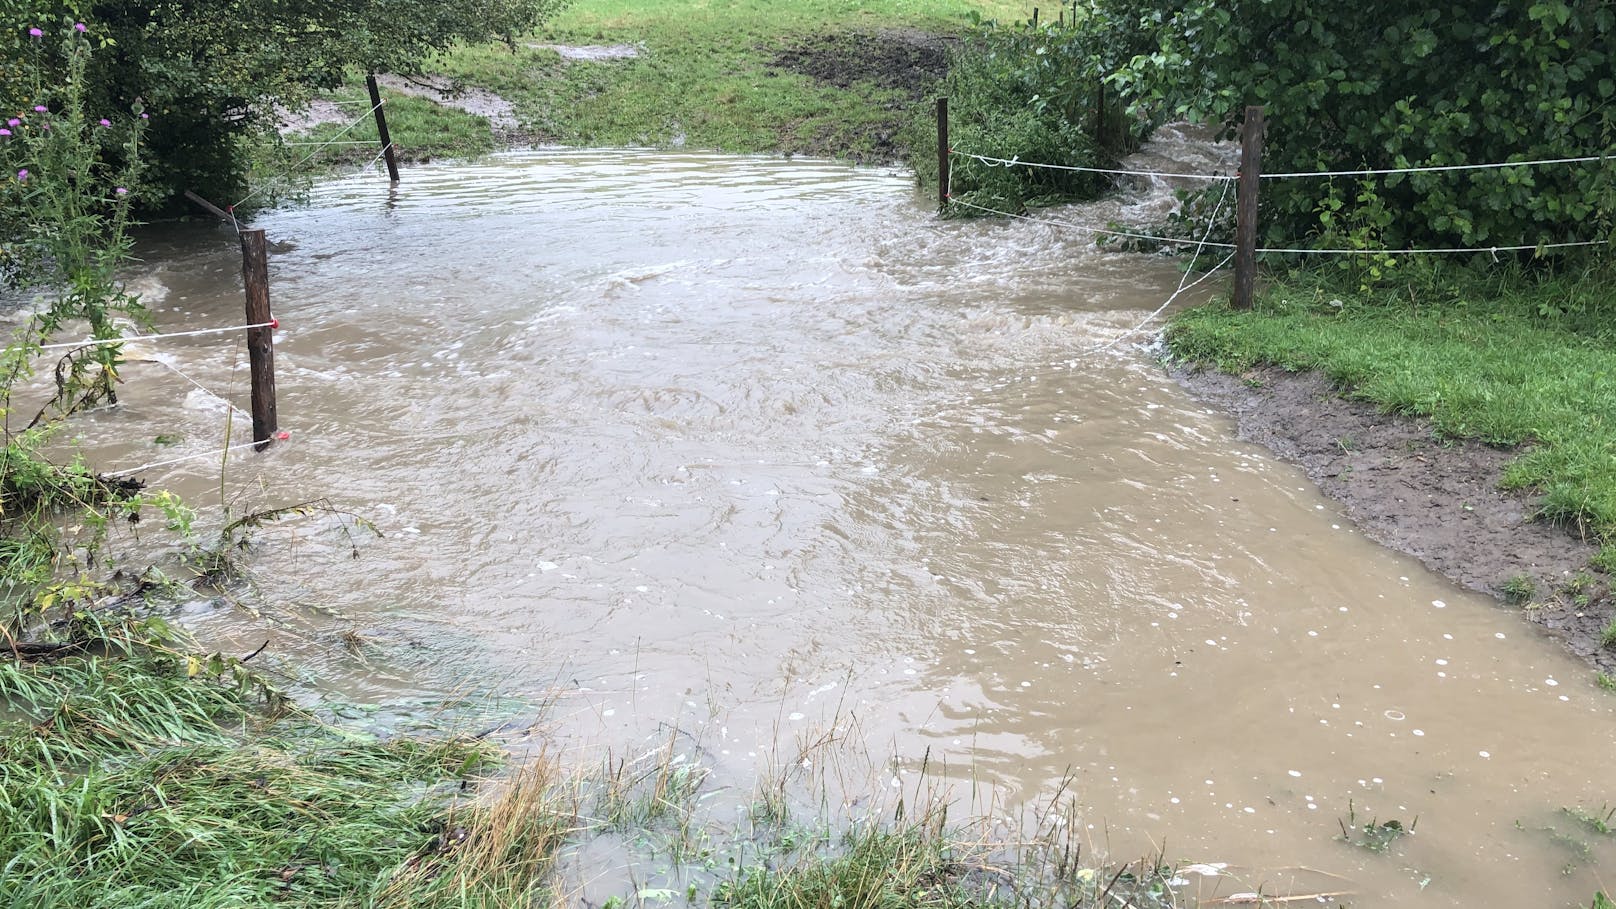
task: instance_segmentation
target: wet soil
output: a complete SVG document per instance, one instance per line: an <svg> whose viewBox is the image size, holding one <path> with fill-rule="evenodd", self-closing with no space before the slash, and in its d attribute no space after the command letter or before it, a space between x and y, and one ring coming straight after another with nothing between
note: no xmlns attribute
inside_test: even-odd
<svg viewBox="0 0 1616 909"><path fill-rule="evenodd" d="M902 160L905 150L898 137L913 112L915 103L927 96L948 69L947 47L952 38L912 29L883 29L878 31L813 35L780 49L772 60L773 71L805 75L821 83L845 90L862 84L899 94L897 99L887 105L891 118L832 135L796 137L794 152L819 156L848 157L850 148L861 150L852 157L872 161Z"/></svg>
<svg viewBox="0 0 1616 909"><path fill-rule="evenodd" d="M1223 409L1236 419L1240 438L1261 444L1305 470L1325 494L1345 505L1346 514L1373 540L1415 557L1434 570L1472 590L1493 594L1562 641L1568 650L1605 672L1616 672L1616 654L1602 646L1601 637L1612 608L1608 579L1592 573L1587 564L1598 548L1563 528L1533 520L1533 496L1498 488L1503 469L1519 452L1438 437L1423 420L1383 413L1370 404L1343 398L1322 376L1261 369L1239 377L1216 371L1178 368L1173 375L1194 397ZM1532 594L1509 597L1503 585L1519 576L1531 579Z"/></svg>
<svg viewBox="0 0 1616 909"><path fill-rule="evenodd" d="M485 118L498 136L507 141L520 129L512 104L501 96L487 90L461 85L446 77L432 75L417 78L388 74L377 77L381 85L404 94L427 98L442 106L457 108L467 113Z"/></svg>

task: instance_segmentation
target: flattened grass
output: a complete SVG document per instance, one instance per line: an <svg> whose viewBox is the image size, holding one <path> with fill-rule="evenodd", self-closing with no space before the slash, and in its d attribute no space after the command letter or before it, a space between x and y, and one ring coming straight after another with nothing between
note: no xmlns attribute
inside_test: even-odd
<svg viewBox="0 0 1616 909"><path fill-rule="evenodd" d="M1473 271L1450 265L1410 263L1398 284L1360 293L1337 272L1296 272L1276 278L1249 313L1216 304L1188 311L1173 320L1166 339L1174 355L1237 373L1259 365L1322 373L1353 398L1374 403L1387 412L1427 417L1444 436L1526 448L1507 468L1502 486L1539 492L1539 516L1608 543L1616 541L1616 298L1609 293L1616 271L1608 266L1558 275Z"/></svg>
<svg viewBox="0 0 1616 909"><path fill-rule="evenodd" d="M266 714L265 691L244 673L210 677L187 658L144 645L115 655L70 657L51 664L0 663L0 856L0 876L11 904L38 907L335 907L339 906L498 907L550 904L548 873L553 850L572 824L571 806L559 790L554 765L540 761L517 773L496 798L473 800L470 788L488 779L500 760L494 746L464 738L382 740L317 725L303 718L276 719Z"/></svg>

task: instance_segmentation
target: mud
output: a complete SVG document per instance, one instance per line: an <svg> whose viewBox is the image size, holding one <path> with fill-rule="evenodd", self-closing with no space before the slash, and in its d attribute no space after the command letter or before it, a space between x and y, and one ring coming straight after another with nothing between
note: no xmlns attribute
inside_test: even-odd
<svg viewBox="0 0 1616 909"><path fill-rule="evenodd" d="M1533 520L1533 496L1498 488L1503 469L1519 452L1437 437L1425 421L1381 412L1370 404L1342 398L1322 376L1265 369L1239 377L1212 370L1177 369L1173 376L1198 399L1223 408L1236 419L1240 438L1262 444L1281 457L1302 467L1326 495L1346 505L1347 513L1369 537L1411 556L1465 587L1508 599L1503 586L1513 578L1530 578L1534 592L1522 605L1522 614L1560 639L1568 650L1605 672L1616 671L1616 654L1600 644L1611 606L1608 580L1595 575L1591 586L1578 581L1598 547L1559 527Z"/></svg>
<svg viewBox="0 0 1616 909"><path fill-rule="evenodd" d="M889 119L863 127L853 134L842 132L834 136L797 136L798 147L790 151L821 156L846 156L848 147L866 146L874 151L856 157L876 161L890 161L904 158L904 149L898 137L913 111L914 103L924 98L947 72L947 43L953 39L921 31L905 29L885 29L867 33L822 34L810 36L777 52L772 62L773 71L801 74L827 85L844 89L863 84L898 93L902 99L888 104Z"/></svg>
<svg viewBox="0 0 1616 909"><path fill-rule="evenodd" d="M456 108L473 115L485 118L497 134L506 139L520 129L511 102L491 91L463 86L444 76L428 76L412 78L389 74L378 77L377 83L404 94L427 98L443 106Z"/></svg>

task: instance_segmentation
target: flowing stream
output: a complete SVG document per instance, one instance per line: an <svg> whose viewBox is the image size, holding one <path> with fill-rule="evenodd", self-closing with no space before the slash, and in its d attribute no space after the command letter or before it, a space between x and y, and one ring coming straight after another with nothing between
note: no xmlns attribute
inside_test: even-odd
<svg viewBox="0 0 1616 909"><path fill-rule="evenodd" d="M1600 810L1615 795L1616 701L1517 616L1368 541L1297 470L1234 438L1231 421L1186 397L1133 335L1112 346L1180 283L1173 259L1097 251L1086 235L1041 223L938 220L905 173L813 161L634 151L542 151L413 169L394 192L371 176L322 182L305 202L260 215L271 241L280 420L293 437L265 454L199 459L143 472L213 514L321 499L375 523L380 539L328 514L258 532L251 603L196 602L185 620L206 642L245 654L263 643L311 689L333 692L401 723L448 695L499 692L512 715L544 710L551 741L634 754L679 732L739 804L771 765L802 759L819 736L870 755L870 785L908 787L921 768L1011 806L1046 797L1069 772L1088 846L1121 861L1148 855L1229 865L1221 893L1349 889L1355 907L1585 906L1616 849L1560 809ZM111 470L220 448L228 409L203 387L245 406L245 356L233 335L133 345L120 407L75 422L91 464ZM149 236L137 278L162 330L240 324L239 255L230 229L197 224ZM1381 854L1342 842L1342 824L1418 818L1416 831ZM1085 209L1087 224L1162 210L1172 202L1160 188Z"/></svg>

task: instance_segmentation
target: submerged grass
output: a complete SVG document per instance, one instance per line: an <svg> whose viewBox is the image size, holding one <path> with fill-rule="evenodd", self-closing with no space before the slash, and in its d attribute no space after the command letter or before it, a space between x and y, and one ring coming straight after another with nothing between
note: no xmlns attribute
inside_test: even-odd
<svg viewBox="0 0 1616 909"><path fill-rule="evenodd" d="M1259 366L1320 371L1352 397L1376 404L1387 412L1427 417L1442 435L1502 446L1525 446L1501 478L1503 487L1538 492L1538 516L1608 544L1616 540L1616 331L1616 301L1607 294L1614 274L1609 266L1559 274L1487 271L1437 265L1410 265L1399 283L1363 292L1337 272L1299 271L1277 277L1250 312L1215 304L1182 313L1169 328L1166 341L1176 356L1238 373Z"/></svg>
<svg viewBox="0 0 1616 909"><path fill-rule="evenodd" d="M0 692L7 718L0 726L0 866L12 904L38 907L449 906L516 906L549 902L544 890L553 847L571 826L572 813L552 763L540 760L516 773L496 797L473 799L471 788L488 780L501 758L493 745L460 737L385 740L319 725L301 715L282 715L270 690L236 665L219 672L163 647L146 643L44 663L0 663Z"/></svg>

